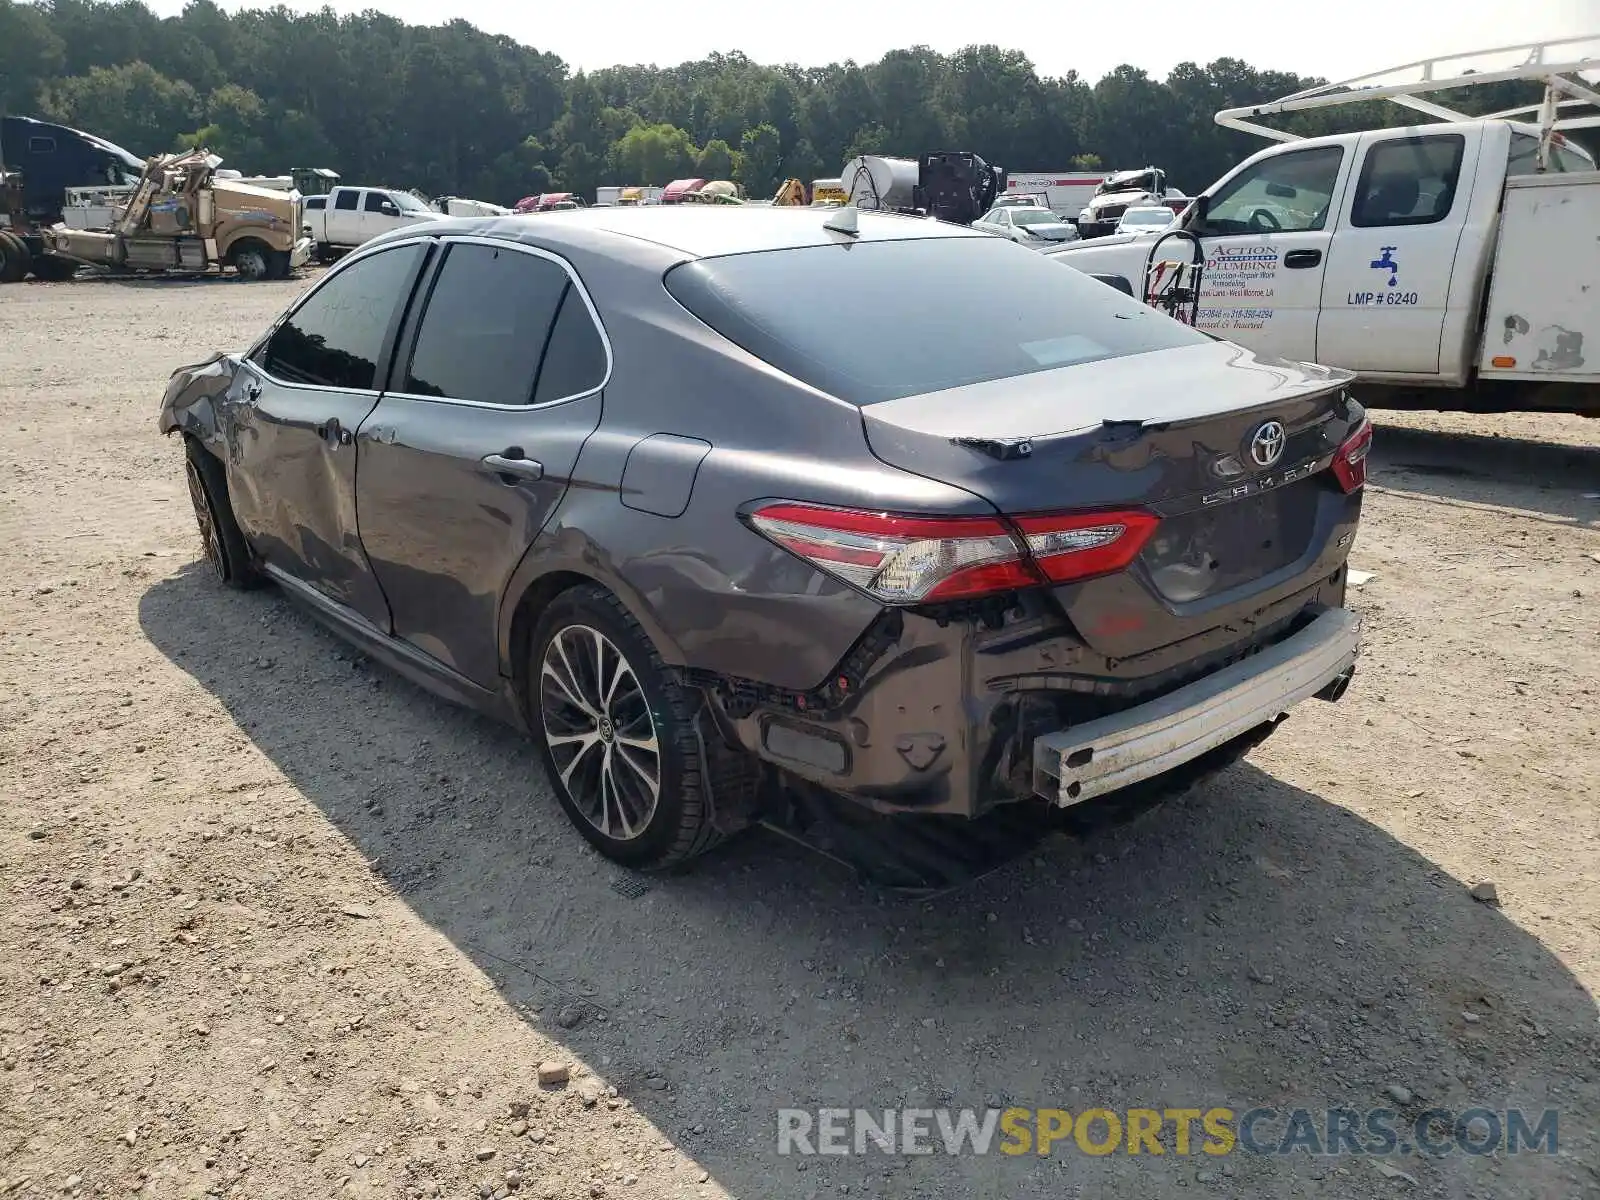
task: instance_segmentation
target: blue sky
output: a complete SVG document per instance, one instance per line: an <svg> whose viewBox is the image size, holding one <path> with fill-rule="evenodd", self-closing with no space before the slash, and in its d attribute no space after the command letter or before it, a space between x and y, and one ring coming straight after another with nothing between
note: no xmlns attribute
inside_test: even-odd
<svg viewBox="0 0 1600 1200"><path fill-rule="evenodd" d="M599 3L486 3L476 0L330 0L341 14L375 8L409 22L434 25L457 17L563 57L574 68L590 69L622 63L674 64L716 51L741 50L756 61L816 65L849 57L866 62L891 49L922 43L946 52L974 42L991 42L1026 52L1042 74L1059 75L1073 69L1093 81L1118 63L1129 62L1159 76L1181 61L1233 56L1260 67L1339 79L1430 56L1543 38L1600 33L1600 0L1539 0L1518 5L1499 0L1429 0L1411 4L1385 0L1338 0L1337 4L1155 0L1003 0L999 4L907 3L903 0L687 0L603 0ZM163 16L181 12L184 0L146 0ZM288 0L291 9L316 9L322 4ZM257 6L220 0L227 9Z"/></svg>

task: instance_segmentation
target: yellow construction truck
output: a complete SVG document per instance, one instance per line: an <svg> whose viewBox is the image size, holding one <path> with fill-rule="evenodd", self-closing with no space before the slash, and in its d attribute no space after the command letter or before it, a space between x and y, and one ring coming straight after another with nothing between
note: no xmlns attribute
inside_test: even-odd
<svg viewBox="0 0 1600 1200"><path fill-rule="evenodd" d="M118 272L199 272L230 267L243 279L285 279L310 256L311 241L304 231L304 202L299 192L255 186L215 175L221 159L202 149L151 157L126 204L115 209L109 228L80 230L61 223L39 231L46 252L57 257Z"/></svg>

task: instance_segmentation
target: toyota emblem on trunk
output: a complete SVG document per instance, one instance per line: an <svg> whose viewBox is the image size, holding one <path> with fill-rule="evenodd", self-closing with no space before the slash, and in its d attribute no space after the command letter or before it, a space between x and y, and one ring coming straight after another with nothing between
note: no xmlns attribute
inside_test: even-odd
<svg viewBox="0 0 1600 1200"><path fill-rule="evenodd" d="M1286 444L1286 432L1284 426L1278 421L1273 420L1263 423L1253 434L1250 444L1251 459L1260 467L1269 467L1276 463L1282 455Z"/></svg>

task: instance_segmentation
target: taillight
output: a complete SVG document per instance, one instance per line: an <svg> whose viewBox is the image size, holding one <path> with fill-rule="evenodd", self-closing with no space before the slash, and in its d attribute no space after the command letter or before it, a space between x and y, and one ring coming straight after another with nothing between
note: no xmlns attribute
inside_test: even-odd
<svg viewBox="0 0 1600 1200"><path fill-rule="evenodd" d="M1366 459L1372 443L1373 431L1369 418L1363 417L1355 431L1348 436L1335 453L1332 464L1334 474L1344 492L1351 493L1363 487L1366 476Z"/></svg>
<svg viewBox="0 0 1600 1200"><path fill-rule="evenodd" d="M1024 536L1031 557L1050 581L1057 582L1077 580L1125 569L1138 554L1159 522L1154 515L1140 511L1067 514L1016 518L1015 523Z"/></svg>
<svg viewBox="0 0 1600 1200"><path fill-rule="evenodd" d="M971 597L1084 578L1124 568L1136 556L1156 524L1156 518L1143 512L1083 513L1006 519L981 517L927 518L786 502L765 505L750 515L750 524L770 540L828 574L857 587L887 604L918 604Z"/></svg>

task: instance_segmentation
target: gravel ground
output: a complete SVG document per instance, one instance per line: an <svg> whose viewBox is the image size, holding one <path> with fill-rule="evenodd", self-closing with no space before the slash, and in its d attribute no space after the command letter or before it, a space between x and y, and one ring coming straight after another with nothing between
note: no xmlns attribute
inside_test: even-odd
<svg viewBox="0 0 1600 1200"><path fill-rule="evenodd" d="M155 433L156 404L171 367L246 341L304 282L23 284L0 291L0 1196L309 1196L769 1197L1580 1196L1600 1191L1595 987L1600 983L1600 718L1600 420L1383 416L1355 566L1374 575L1352 595L1370 628L1361 674L1341 705L1309 704L1246 763L1134 822L1078 843L1061 838L944 902L905 903L854 885L831 864L766 834L743 838L684 877L653 879L640 895L566 825L530 747L510 732L443 704L349 651L274 593L224 593L202 568L176 446ZM777 1107L987 1105L1131 1108L1559 1109L1559 1154L1366 1157L1084 1154L1065 1141L1051 1155L779 1157ZM544 1063L569 1067L569 1082L540 1086ZM1497 885L1498 906L1468 894L1481 881Z"/></svg>

